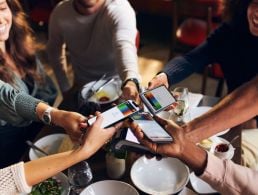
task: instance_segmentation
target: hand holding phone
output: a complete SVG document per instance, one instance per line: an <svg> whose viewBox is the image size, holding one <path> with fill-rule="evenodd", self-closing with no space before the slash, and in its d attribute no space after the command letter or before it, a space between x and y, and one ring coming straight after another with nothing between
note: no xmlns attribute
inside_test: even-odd
<svg viewBox="0 0 258 195"><path fill-rule="evenodd" d="M165 109L176 101L176 100L173 96L164 85L162 85L160 86L150 90L148 90L140 94L140 97L146 106L153 115L154 115L161 111Z"/></svg>
<svg viewBox="0 0 258 195"><path fill-rule="evenodd" d="M137 123L147 137L154 142L159 143L165 143L172 142L173 140L173 139L159 123L153 119L153 117L149 114L151 113L144 112L142 113L138 113L132 116L131 119L136 123Z"/></svg>
<svg viewBox="0 0 258 195"><path fill-rule="evenodd" d="M140 110L139 106L133 101L132 100L128 100L118 105L113 107L106 111L100 114L103 116L103 121L101 127L102 128L106 128L111 126L129 117ZM95 117L88 119L88 124L91 125L96 121L96 117Z"/></svg>

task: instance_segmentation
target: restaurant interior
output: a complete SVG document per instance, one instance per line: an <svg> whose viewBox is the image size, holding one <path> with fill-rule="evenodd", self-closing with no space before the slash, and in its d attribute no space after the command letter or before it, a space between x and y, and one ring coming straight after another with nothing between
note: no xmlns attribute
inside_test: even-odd
<svg viewBox="0 0 258 195"><path fill-rule="evenodd" d="M140 74L142 78L141 85L147 87L149 82L158 72L162 70L167 62L173 57L182 55L194 48L204 41L209 34L221 23L221 0L191 0L197 4L187 3L190 0L128 0L136 12L137 26L139 34L138 61ZM215 98L217 100L227 94L227 87L224 80L222 71L219 64L211 64L205 69L195 73L178 83L171 86L171 90L180 87L188 88L191 93L196 95L195 98L199 95ZM37 41L45 45L48 39L48 21L52 10L61 0L21 0L23 6L31 26L36 34ZM175 193L184 194L218 194L218 192L192 176L192 180L199 182L197 188L193 182L185 181L183 193L180 190ZM98 170L92 174L98 180L103 180L107 177L100 174L104 170L102 163L95 163L95 161L100 162L99 157L88 160L91 168ZM44 49L39 56L44 65L47 72L55 82L57 87L58 85L53 70L48 64L47 55ZM140 195L151 194L156 194L147 190L131 181L129 170L125 170L126 177L122 181L136 186ZM241 159L241 140L231 145L233 152L231 158L240 163ZM134 170L138 180L140 176L142 180L152 176L138 171L142 168L139 164L134 164ZM53 106L57 107L62 103L63 97L59 90L59 94ZM234 133L227 136L227 129L222 140L235 138L240 135ZM71 82L73 79L73 73L72 66L69 64L67 72ZM213 103L208 103L204 101L199 101L201 106L205 107L205 113L208 106L210 107L214 105ZM177 167L183 175L185 170L188 173L185 167L178 168L181 164ZM102 188L105 190L102 186L95 185L94 190ZM147 167L149 172L156 168L151 167ZM128 194L133 195L133 190ZM156 180L162 179L157 176ZM252 134L251 136L257 136L258 132L256 135ZM33 153L35 159L37 155ZM133 162L129 162L131 167ZM173 161L172 164L179 163ZM172 193L163 193L167 195ZM57 130L58 133L63 131ZM250 138L250 135L245 136ZM25 158L32 158L28 156ZM113 186L118 185L114 183Z"/></svg>

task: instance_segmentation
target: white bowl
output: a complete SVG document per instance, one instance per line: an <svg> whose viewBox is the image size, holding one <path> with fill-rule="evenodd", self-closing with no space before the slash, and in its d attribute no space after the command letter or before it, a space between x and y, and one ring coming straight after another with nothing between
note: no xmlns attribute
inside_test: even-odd
<svg viewBox="0 0 258 195"><path fill-rule="evenodd" d="M92 184L90 185L81 192L80 195L139 195L139 194L135 188L127 183L119 181L113 180L104 180Z"/></svg>
<svg viewBox="0 0 258 195"><path fill-rule="evenodd" d="M56 175L51 178L58 180L57 181L60 185L62 189L62 191L61 195L68 195L69 191L69 189L70 185L69 187L68 177L63 173L61 172ZM22 193L19 195L28 195L30 194ZM35 186L38 185L37 183Z"/></svg>
<svg viewBox="0 0 258 195"><path fill-rule="evenodd" d="M179 160L174 158L164 158L159 161L154 158L148 160L146 157L142 156L134 163L131 169L131 178L135 186L145 193L158 195L165 194L172 194L180 192L184 188L188 182L189 178L189 168Z"/></svg>
<svg viewBox="0 0 258 195"><path fill-rule="evenodd" d="M106 85L97 93L88 99L88 101L96 102L97 103L102 104L106 104L111 103L115 101L119 98L121 94L121 90L120 89L121 85L119 80L115 79L114 81ZM82 100L86 100L87 95L92 86L94 85L95 81L88 83L85 85L83 87L81 91L81 96ZM97 85L94 86L95 90L97 88L106 82L106 80L102 80L98 81ZM107 100L100 101L100 100L101 97L106 97L109 99Z"/></svg>
<svg viewBox="0 0 258 195"><path fill-rule="evenodd" d="M53 154L57 153L60 145L65 137L69 135L66 134L53 134L43 137L35 142L35 145L47 152L49 154ZM30 160L34 160L44 156L45 155L40 152L38 152L38 151L31 148L29 152L29 156Z"/></svg>
<svg viewBox="0 0 258 195"><path fill-rule="evenodd" d="M229 160L233 158L235 149L232 145L231 143L230 145L228 141L226 141L228 140L218 137L217 141L212 144L210 151L212 153L216 156L221 159L227 159ZM220 145L218 144L229 144L229 149L228 150L227 152L218 152L215 150L216 146Z"/></svg>

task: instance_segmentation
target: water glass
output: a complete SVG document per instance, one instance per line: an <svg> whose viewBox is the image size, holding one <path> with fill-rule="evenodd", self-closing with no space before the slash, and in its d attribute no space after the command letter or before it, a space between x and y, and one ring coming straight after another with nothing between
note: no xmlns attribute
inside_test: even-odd
<svg viewBox="0 0 258 195"><path fill-rule="evenodd" d="M71 190L70 194L74 194L75 195L80 194L80 193L83 189L89 185L93 178L92 172L90 167L87 161L82 161L74 165L68 169L68 178L71 189Z"/></svg>
<svg viewBox="0 0 258 195"><path fill-rule="evenodd" d="M189 115L188 111L189 107L189 92L188 88L184 87L176 87L172 92L175 98L176 98L177 104L173 111L174 113L175 122L181 123L185 123L184 122L189 120L187 118Z"/></svg>

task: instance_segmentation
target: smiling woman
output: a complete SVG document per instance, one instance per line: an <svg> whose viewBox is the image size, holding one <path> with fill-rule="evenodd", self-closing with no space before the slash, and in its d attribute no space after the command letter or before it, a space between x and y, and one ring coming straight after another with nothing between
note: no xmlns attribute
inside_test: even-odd
<svg viewBox="0 0 258 195"><path fill-rule="evenodd" d="M37 52L39 48L37 44L35 43L32 31L25 18L26 17L18 0L0 0L0 79L5 82L10 84L16 89L22 90L26 93L42 100L52 105L54 103L57 93L55 85L45 72L41 63L37 56ZM11 124L4 120L4 116L0 115L0 148L1 152L0 161L0 168L7 166L13 163L18 162L21 157L27 148L24 140L33 139L37 133L40 126L38 123L29 124L31 123L20 124L18 119L13 119ZM9 99L9 97L7 93L3 98ZM9 147L8 151L4 149ZM29 129L33 127L33 131ZM17 124L21 125L18 128Z"/></svg>

